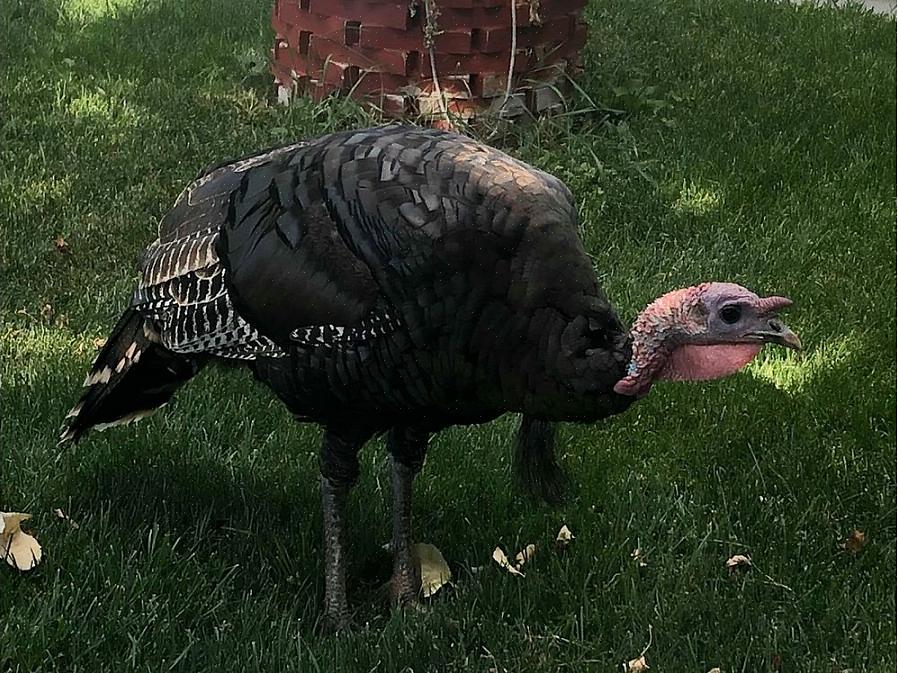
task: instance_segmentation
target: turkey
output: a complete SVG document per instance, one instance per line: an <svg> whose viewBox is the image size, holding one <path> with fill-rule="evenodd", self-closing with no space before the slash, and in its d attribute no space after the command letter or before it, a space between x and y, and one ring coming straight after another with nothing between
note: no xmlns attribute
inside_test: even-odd
<svg viewBox="0 0 898 673"><path fill-rule="evenodd" d="M397 125L337 133L302 141L210 168L199 175L180 195L142 259L139 285L88 375L79 401L68 415L60 441L76 440L90 429L125 423L152 414L211 360L244 362L297 419L324 426L320 465L325 538L325 617L335 629L346 626L344 503L359 472L357 453L370 437L387 432L394 495L392 599L397 606L415 602L419 584L411 552L412 480L423 464L429 437L450 425L487 422L508 411L524 414L516 442L517 471L551 497L557 484L552 422L595 421L624 411L658 380L709 380L737 372L769 342L798 349L799 341L776 314L792 302L777 296L763 298L736 284L711 282L672 292L651 303L627 330L606 299L577 232L577 211L570 191L559 180L472 139L442 131Z"/></svg>

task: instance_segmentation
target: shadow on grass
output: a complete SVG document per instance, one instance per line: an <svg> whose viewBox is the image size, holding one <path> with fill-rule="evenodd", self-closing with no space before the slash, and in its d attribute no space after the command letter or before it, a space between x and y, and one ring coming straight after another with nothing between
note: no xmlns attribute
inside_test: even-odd
<svg viewBox="0 0 898 673"><path fill-rule="evenodd" d="M290 476L278 478L263 470L255 471L242 465L238 468L211 460L182 457L153 443L127 440L116 445L113 455L102 451L93 469L70 475L60 488L71 495L71 511L98 518L105 537L122 550L145 550L147 536L156 530L176 558L196 558L201 566L213 568L240 566L229 581L231 596L252 595L280 606L287 614L295 610L298 595L314 591L316 608L323 602L323 540L317 469L299 464ZM370 483L355 489L348 506L349 554L348 552L350 601L366 614L386 613L387 603L382 587L391 572L391 560L377 536L376 514L368 510ZM158 436L162 442L178 439L165 433Z"/></svg>

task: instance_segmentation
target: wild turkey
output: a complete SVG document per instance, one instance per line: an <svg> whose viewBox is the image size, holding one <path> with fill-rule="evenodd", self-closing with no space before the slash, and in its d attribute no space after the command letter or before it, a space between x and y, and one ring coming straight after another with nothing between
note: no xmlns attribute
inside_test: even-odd
<svg viewBox="0 0 898 673"><path fill-rule="evenodd" d="M393 467L394 507L392 596L398 605L414 600L419 586L410 551L411 487L431 434L453 424L483 423L509 411L525 413L517 441L518 470L533 482L551 482L555 475L551 421L594 421L623 411L658 379L705 380L735 372L755 356L766 341L798 348L798 339L774 314L791 302L781 297L762 298L735 284L707 283L667 294L649 306L627 331L607 301L577 233L577 213L571 193L559 180L471 139L446 132L397 125L338 133L296 143L208 169L186 188L160 224L159 237L144 254L138 288L87 377L81 398L69 415L61 441L76 440L90 428L119 424L147 416L163 404L211 359L243 360L299 420L320 423L325 429L320 461L325 530L326 616L338 629L346 624L343 510L348 491L358 476L357 452L371 436L387 431Z"/></svg>

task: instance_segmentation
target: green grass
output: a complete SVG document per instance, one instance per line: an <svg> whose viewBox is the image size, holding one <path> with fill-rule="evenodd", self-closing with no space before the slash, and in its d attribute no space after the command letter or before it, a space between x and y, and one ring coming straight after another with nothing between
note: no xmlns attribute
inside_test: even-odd
<svg viewBox="0 0 898 673"><path fill-rule="evenodd" d="M96 434L73 448L55 448L56 431L94 354L92 341L105 335L128 299L138 255L183 184L208 163L287 140L367 122L353 105L273 107L243 82L270 43L267 0L91 2L6 1L0 13L0 373L1 380L0 509L30 511L47 560L29 575L0 568L0 671L510 671L613 671L652 641L647 656L653 671L702 673L717 665L727 672L792 671L890 671L895 663L895 23L872 14L741 0L594 1L589 11L591 34L581 86L596 103L627 112L610 126L594 113L533 126L502 137L503 148L568 180L581 206L584 236L608 292L626 318L668 288L721 278L796 299L789 321L808 346L803 357L772 351L735 378L705 385L661 385L628 413L598 426L562 428L564 460L577 485L570 503L556 510L528 502L512 489L508 461L513 419L445 432L433 445L416 491L417 538L439 545L453 566L458 582L422 615L389 615L379 585L388 577L388 491L382 445L369 447L351 507L351 589L358 628L343 638L320 638L314 632L323 593L315 429L294 424L273 398L241 371L210 371L188 387L167 411L137 426ZM512 553L530 541L544 545L523 579L506 576L488 560L497 543ZM748 553L757 566L742 578L729 578L723 563L733 553ZM578 537L566 554L556 554L548 543L564 521ZM847 554L839 544L856 527L870 540L860 555ZM639 545L649 564L640 570L629 555ZM56 506L70 514L78 529L51 515ZM71 246L67 254L54 248L59 235Z"/></svg>

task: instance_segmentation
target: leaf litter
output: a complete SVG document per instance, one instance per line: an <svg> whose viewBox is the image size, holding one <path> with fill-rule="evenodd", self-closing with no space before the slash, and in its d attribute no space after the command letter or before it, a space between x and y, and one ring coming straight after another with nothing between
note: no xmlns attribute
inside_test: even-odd
<svg viewBox="0 0 898 673"><path fill-rule="evenodd" d="M512 565L509 561L505 553L498 545L493 551L492 558L498 565L506 570L513 575L524 577L524 573L520 571L516 565Z"/></svg>
<svg viewBox="0 0 898 673"><path fill-rule="evenodd" d="M574 534L570 530L567 525L563 525L557 534L555 542L556 548L561 549L566 548L575 538Z"/></svg>
<svg viewBox="0 0 898 673"><path fill-rule="evenodd" d="M651 625L648 626L649 636L648 642L646 645L637 657L628 661L624 664L622 666L624 673L643 673L650 668L645 656L652 644L653 640L653 633Z"/></svg>
<svg viewBox="0 0 898 673"><path fill-rule="evenodd" d="M32 518L30 514L11 512L0 512L0 558L6 561L8 565L21 571L27 571L32 569L42 561L42 548L33 536L21 530L21 523Z"/></svg>
<svg viewBox="0 0 898 673"><path fill-rule="evenodd" d="M867 536L865 532L855 528L850 535L845 540L842 544L842 547L852 554L855 555L859 554L867 544Z"/></svg>
<svg viewBox="0 0 898 673"><path fill-rule="evenodd" d="M412 547L412 554L418 565L421 582L421 591L424 598L429 598L439 591L441 587L450 582L452 575L451 571L445 559L440 551L436 546L426 543L415 543Z"/></svg>

